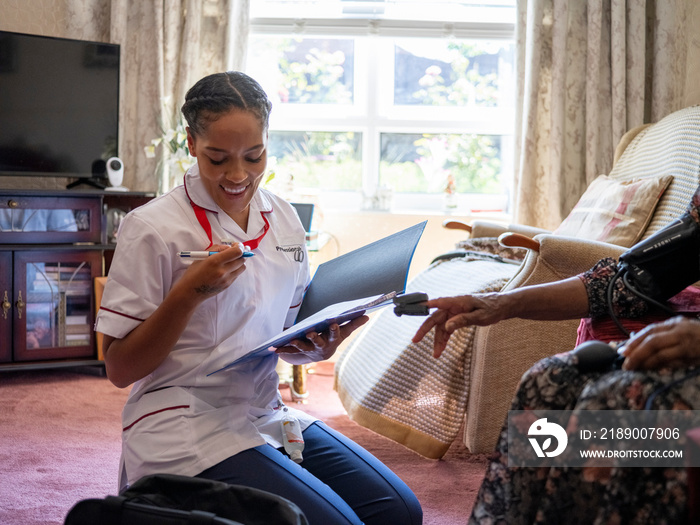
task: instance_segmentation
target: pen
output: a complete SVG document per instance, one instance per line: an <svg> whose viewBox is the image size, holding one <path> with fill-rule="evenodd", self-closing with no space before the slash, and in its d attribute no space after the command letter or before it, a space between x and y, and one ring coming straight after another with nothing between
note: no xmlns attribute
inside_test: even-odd
<svg viewBox="0 0 700 525"><path fill-rule="evenodd" d="M215 254L220 253L215 251L181 251L176 253L179 257L186 258L203 259ZM255 256L254 252L248 251L244 251L241 256L245 258Z"/></svg>

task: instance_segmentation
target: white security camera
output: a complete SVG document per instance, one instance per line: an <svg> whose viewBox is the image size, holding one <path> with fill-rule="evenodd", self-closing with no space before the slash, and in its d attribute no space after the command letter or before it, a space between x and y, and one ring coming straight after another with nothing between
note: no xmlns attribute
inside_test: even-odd
<svg viewBox="0 0 700 525"><path fill-rule="evenodd" d="M112 157L106 161L107 176L112 189L123 189L121 185L123 181L124 173L124 169L123 162L117 157Z"/></svg>

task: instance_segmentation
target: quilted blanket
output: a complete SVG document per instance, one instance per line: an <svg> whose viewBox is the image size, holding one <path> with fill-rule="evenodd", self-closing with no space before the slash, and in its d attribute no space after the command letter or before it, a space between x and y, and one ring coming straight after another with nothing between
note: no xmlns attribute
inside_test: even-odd
<svg viewBox="0 0 700 525"><path fill-rule="evenodd" d="M474 327L467 327L456 331L439 360L432 357L433 335L432 331L417 345L410 340L425 317L395 316L391 308L377 312L340 357L335 368L335 388L350 417L359 424L396 441L426 457L439 458L445 454L457 436L464 421L469 389ZM501 258L494 254L466 251L462 256L436 261L409 283L406 292L426 292L430 298L500 290L519 268L520 261Z"/></svg>

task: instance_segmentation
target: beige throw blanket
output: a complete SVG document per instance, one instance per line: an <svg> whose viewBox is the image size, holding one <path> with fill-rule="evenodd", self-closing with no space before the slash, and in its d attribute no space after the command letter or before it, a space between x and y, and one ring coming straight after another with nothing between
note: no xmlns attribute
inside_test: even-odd
<svg viewBox="0 0 700 525"><path fill-rule="evenodd" d="M450 340L448 347L439 359L432 358L433 334L432 330L419 345L412 343L411 339L425 317L395 316L392 308L386 308L376 313L339 359L335 368L335 388L350 417L359 424L400 443L426 457L439 458L445 454L458 434L464 420L468 397L474 327L458 330ZM500 290L519 268L519 262L499 262L492 254L469 252L466 256L434 263L408 284L407 292L425 292L432 298L479 292Z"/></svg>

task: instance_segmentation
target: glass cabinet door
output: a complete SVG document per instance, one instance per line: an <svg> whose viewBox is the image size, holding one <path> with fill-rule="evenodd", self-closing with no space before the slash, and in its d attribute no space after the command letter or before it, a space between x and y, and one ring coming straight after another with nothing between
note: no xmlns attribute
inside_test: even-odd
<svg viewBox="0 0 700 525"><path fill-rule="evenodd" d="M102 256L100 251L76 251L16 251L14 258L14 361L26 361L95 356L93 279L102 273Z"/></svg>
<svg viewBox="0 0 700 525"><path fill-rule="evenodd" d="M13 294L12 287L12 251L0 251L0 363L11 361L12 355L12 301Z"/></svg>
<svg viewBox="0 0 700 525"><path fill-rule="evenodd" d="M0 199L0 234L3 243L11 244L48 243L101 242L101 204L100 197L38 197L15 195L2 195Z"/></svg>

